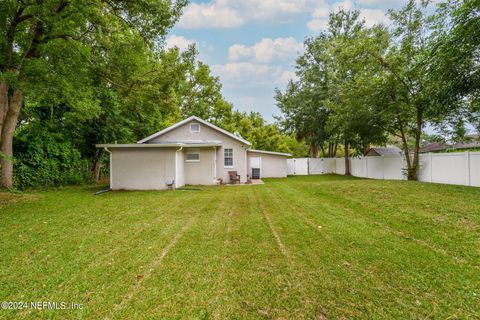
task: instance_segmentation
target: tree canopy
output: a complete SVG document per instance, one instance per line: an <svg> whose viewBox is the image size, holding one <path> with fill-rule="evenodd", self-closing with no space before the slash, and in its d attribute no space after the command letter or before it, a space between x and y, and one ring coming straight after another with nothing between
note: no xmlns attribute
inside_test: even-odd
<svg viewBox="0 0 480 320"><path fill-rule="evenodd" d="M345 151L347 175L349 148L360 154L370 145L384 144L393 138L398 138L404 151L407 164L406 172L409 179L416 180L419 166L419 154L423 133L427 126L441 128L448 125L456 135L461 134L466 122L478 126L479 117L478 102L478 48L478 29L479 20L478 1L450 1L441 5L434 14L429 14L429 1L418 2L411 0L401 9L388 11L392 25L388 27L379 25L368 28L359 18L359 12L341 10L331 13L328 28L318 36L305 41L306 52L297 59L297 81L290 83L285 92L277 92L278 105L283 113L282 123L284 130L294 131L311 145L312 156L316 156L316 144L324 149L326 145L342 143ZM335 156L336 147L333 153L323 152L324 156Z"/></svg>

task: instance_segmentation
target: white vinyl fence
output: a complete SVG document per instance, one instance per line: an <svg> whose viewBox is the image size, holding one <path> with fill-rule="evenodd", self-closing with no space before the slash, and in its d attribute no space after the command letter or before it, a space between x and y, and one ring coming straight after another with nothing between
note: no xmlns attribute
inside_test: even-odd
<svg viewBox="0 0 480 320"><path fill-rule="evenodd" d="M480 186L480 152L465 152L461 153L434 153L422 154L420 158L419 181L448 184L452 184L472 186ZM407 166L404 158L400 156L374 156L372 157L360 157L350 159L350 169L353 176L377 179L406 180L405 171ZM345 162L344 158L297 158L297 159L287 159L287 167L288 175L306 175L327 174L331 173L340 174L345 174Z"/></svg>

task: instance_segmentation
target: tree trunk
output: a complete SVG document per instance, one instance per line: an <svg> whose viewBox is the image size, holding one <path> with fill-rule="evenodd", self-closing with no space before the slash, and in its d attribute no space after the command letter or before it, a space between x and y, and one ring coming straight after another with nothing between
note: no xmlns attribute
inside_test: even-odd
<svg viewBox="0 0 480 320"><path fill-rule="evenodd" d="M327 157L325 149L323 144L320 144L320 148L322 153L322 157L325 157L323 158Z"/></svg>
<svg viewBox="0 0 480 320"><path fill-rule="evenodd" d="M0 186L1 187L10 189L13 188L13 136L17 125L21 107L24 99L23 94L20 90L16 89L13 94L12 99L9 105L9 108L4 121L2 129L2 135L0 150L3 154L0 160L1 169Z"/></svg>
<svg viewBox="0 0 480 320"><path fill-rule="evenodd" d="M404 152L405 159L407 164L407 179L410 180L411 180L412 165L412 161L411 160L410 155L407 138L405 132L404 127L401 122L400 120L400 133L402 141Z"/></svg>
<svg viewBox="0 0 480 320"><path fill-rule="evenodd" d="M423 126L423 111L420 109L418 109L417 112L416 126L415 139L415 143L413 159L412 169L409 175L409 180L412 180L417 181L418 179L419 159L420 143Z"/></svg>
<svg viewBox="0 0 480 320"><path fill-rule="evenodd" d="M2 81L1 83L0 81L0 143L1 145L2 129L3 125L8 109L8 85L6 82Z"/></svg>
<svg viewBox="0 0 480 320"><path fill-rule="evenodd" d="M310 147L311 150L310 151L311 158L318 158L318 147L317 143L313 142L311 142Z"/></svg>
<svg viewBox="0 0 480 320"><path fill-rule="evenodd" d="M101 162L102 150L100 150L96 152L93 169L93 171L95 182L99 182L101 179Z"/></svg>
<svg viewBox="0 0 480 320"><path fill-rule="evenodd" d="M349 153L349 145L348 141L345 141L344 148L345 146L345 174L346 176L350 176L351 174L350 170Z"/></svg>

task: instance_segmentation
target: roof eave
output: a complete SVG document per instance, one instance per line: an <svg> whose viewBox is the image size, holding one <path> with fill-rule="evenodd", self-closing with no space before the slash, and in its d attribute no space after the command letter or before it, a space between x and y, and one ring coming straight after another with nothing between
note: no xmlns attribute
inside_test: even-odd
<svg viewBox="0 0 480 320"><path fill-rule="evenodd" d="M289 153L276 152L272 151L259 150L249 149L248 152L259 153L275 155L290 157L293 155Z"/></svg>
<svg viewBox="0 0 480 320"><path fill-rule="evenodd" d="M207 147L217 147L222 145L217 143L213 144L212 143L200 144L186 144L182 143L162 144L140 144L136 143L138 144L95 144L96 148L161 148L184 147L192 147L196 148Z"/></svg>

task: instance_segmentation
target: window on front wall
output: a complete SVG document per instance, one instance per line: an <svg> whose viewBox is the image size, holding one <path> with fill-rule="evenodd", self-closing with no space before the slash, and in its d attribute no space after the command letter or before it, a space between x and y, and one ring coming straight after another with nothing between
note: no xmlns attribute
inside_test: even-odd
<svg viewBox="0 0 480 320"><path fill-rule="evenodd" d="M233 167L233 149L229 148L225 148L227 149L224 149L224 166L227 167Z"/></svg>
<svg viewBox="0 0 480 320"><path fill-rule="evenodd" d="M200 131L200 124L198 123L191 123L190 126L190 132L195 133L199 133Z"/></svg>
<svg viewBox="0 0 480 320"><path fill-rule="evenodd" d="M200 158L199 149L187 149L185 159L186 162L199 162L200 160Z"/></svg>

